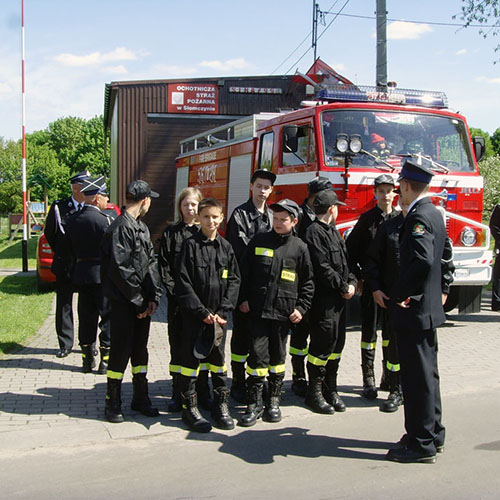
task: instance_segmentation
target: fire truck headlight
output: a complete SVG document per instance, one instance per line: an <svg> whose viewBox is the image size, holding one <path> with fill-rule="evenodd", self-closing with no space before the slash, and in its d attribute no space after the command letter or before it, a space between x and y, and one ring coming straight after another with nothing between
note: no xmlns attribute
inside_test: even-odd
<svg viewBox="0 0 500 500"><path fill-rule="evenodd" d="M477 232L472 229L468 227L465 227L462 231L460 237L460 239L463 245L468 247L472 246L476 243L477 239Z"/></svg>
<svg viewBox="0 0 500 500"><path fill-rule="evenodd" d="M341 153L346 153L348 149L349 145L348 135L344 134L338 134L336 138L336 146L337 150Z"/></svg>
<svg viewBox="0 0 500 500"><path fill-rule="evenodd" d="M350 138L350 142L349 146L351 151L356 154L360 152L362 148L362 144L361 137L356 134L352 134Z"/></svg>

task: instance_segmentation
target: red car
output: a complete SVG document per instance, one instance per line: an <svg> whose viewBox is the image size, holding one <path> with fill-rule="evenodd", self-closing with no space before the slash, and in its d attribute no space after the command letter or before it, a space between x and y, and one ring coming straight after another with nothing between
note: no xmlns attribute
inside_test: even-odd
<svg viewBox="0 0 500 500"><path fill-rule="evenodd" d="M56 278L54 274L52 273L51 268L53 260L53 252L44 234L42 233L38 241L36 258L37 264L36 274L37 278L37 288L39 292L50 290L55 284ZM119 208L114 204L108 203L106 209L102 211L114 219L121 213Z"/></svg>

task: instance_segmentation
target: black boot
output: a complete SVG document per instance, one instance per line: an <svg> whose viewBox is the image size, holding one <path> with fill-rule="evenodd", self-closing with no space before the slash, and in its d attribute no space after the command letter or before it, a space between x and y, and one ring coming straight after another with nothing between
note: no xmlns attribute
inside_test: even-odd
<svg viewBox="0 0 500 500"><path fill-rule="evenodd" d="M96 364L94 352L94 348L92 344L88 344L86 345L81 345L82 355L82 369L83 373L90 373L95 368Z"/></svg>
<svg viewBox="0 0 500 500"><path fill-rule="evenodd" d="M334 407L336 412L342 412L346 411L346 406L345 404L338 394L337 389L337 377L340 359L327 361L326 370L325 382L323 386L323 393L324 397L328 404Z"/></svg>
<svg viewBox="0 0 500 500"><path fill-rule="evenodd" d="M213 401L210 388L209 381L209 370L203 370L199 372L196 382L196 390L198 401L199 406L204 410L211 411L213 406Z"/></svg>
<svg viewBox="0 0 500 500"><path fill-rule="evenodd" d="M212 416L216 422L216 426L221 429L226 430L230 430L234 428L234 422L229 412L228 404L230 391L225 387L219 387L214 390L214 402L212 410Z"/></svg>
<svg viewBox="0 0 500 500"><path fill-rule="evenodd" d="M265 410L263 414L263 419L267 422L275 423L280 422L282 417L280 407L281 393L282 395L283 378L279 377L270 377L266 401L266 405Z"/></svg>
<svg viewBox="0 0 500 500"><path fill-rule="evenodd" d="M403 399L401 387L400 382L400 372L389 372L390 390L389 396L386 401L384 401L380 407L380 411L390 413L397 411L399 407L403 404Z"/></svg>
<svg viewBox="0 0 500 500"><path fill-rule="evenodd" d="M131 409L139 412L148 417L155 417L159 415L158 409L152 406L152 404L148 394L148 382L145 373L133 374L133 398L131 404Z"/></svg>
<svg viewBox="0 0 500 500"><path fill-rule="evenodd" d="M308 390L304 364L305 362L305 356L293 355L292 354L291 359L293 372L292 377L292 390L297 396L301 397L305 397Z"/></svg>
<svg viewBox="0 0 500 500"><path fill-rule="evenodd" d="M247 397L248 405L244 415L241 417L240 425L244 427L254 426L258 419L262 417L263 413L263 378L250 376L247 380L248 389L247 390Z"/></svg>
<svg viewBox="0 0 500 500"><path fill-rule="evenodd" d="M387 363L385 359L383 359L382 364L382 374L379 386L379 390L382 391L390 391L389 375L389 371L387 367Z"/></svg>
<svg viewBox="0 0 500 500"><path fill-rule="evenodd" d="M335 414L335 408L325 400L323 393L324 375L318 375L313 377L311 371L309 371L309 382L307 390L307 394L305 400L305 404L315 412L321 414Z"/></svg>
<svg viewBox="0 0 500 500"><path fill-rule="evenodd" d="M197 396L196 391L192 390L181 394L182 400L182 421L195 432L206 433L210 431L212 427L210 423L200 414L197 404Z"/></svg>
<svg viewBox="0 0 500 500"><path fill-rule="evenodd" d="M246 404L246 393L245 370L245 363L241 362L235 362L231 362L232 374L232 382L230 392L232 398L239 403Z"/></svg>
<svg viewBox="0 0 500 500"><path fill-rule="evenodd" d="M99 366L97 372L99 374L106 374L108 366L110 349L109 347L102 347L102 346L99 348L100 352L100 361Z"/></svg>
<svg viewBox="0 0 500 500"><path fill-rule="evenodd" d="M374 348L373 350L361 349L362 365L361 363L363 378L363 396L370 400L376 399L378 394L375 385L374 364L375 352Z"/></svg>
<svg viewBox="0 0 500 500"><path fill-rule="evenodd" d="M182 402L181 393L179 385L180 384L179 379L179 374L175 373L172 376L172 396L171 401L167 407L168 411L174 413L182 411Z"/></svg>
<svg viewBox="0 0 500 500"><path fill-rule="evenodd" d="M108 422L115 423L120 423L124 421L124 419L121 408L121 380L107 378L107 389L105 405L105 416Z"/></svg>

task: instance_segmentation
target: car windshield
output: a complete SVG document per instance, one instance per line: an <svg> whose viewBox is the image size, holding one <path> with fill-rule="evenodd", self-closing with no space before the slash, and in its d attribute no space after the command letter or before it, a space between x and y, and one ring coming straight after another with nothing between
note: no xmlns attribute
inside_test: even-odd
<svg viewBox="0 0 500 500"><path fill-rule="evenodd" d="M362 149L359 153L351 155L351 166L386 170L400 167L407 157L422 157L427 160L430 167L438 171L454 171L467 172L474 171L474 164L465 125L461 120L444 116L439 116L421 113L355 110L332 110L323 112L321 116L323 136L325 166L330 167L344 166L345 156L336 149L337 134L344 134L348 139L354 134L360 136L362 143Z"/></svg>

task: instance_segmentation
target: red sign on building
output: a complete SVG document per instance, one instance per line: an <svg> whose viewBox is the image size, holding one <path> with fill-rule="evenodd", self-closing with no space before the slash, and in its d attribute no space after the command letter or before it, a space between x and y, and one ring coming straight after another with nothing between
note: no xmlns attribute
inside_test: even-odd
<svg viewBox="0 0 500 500"><path fill-rule="evenodd" d="M168 113L185 113L208 114L218 114L218 86L213 84L191 83L179 83L168 85Z"/></svg>

